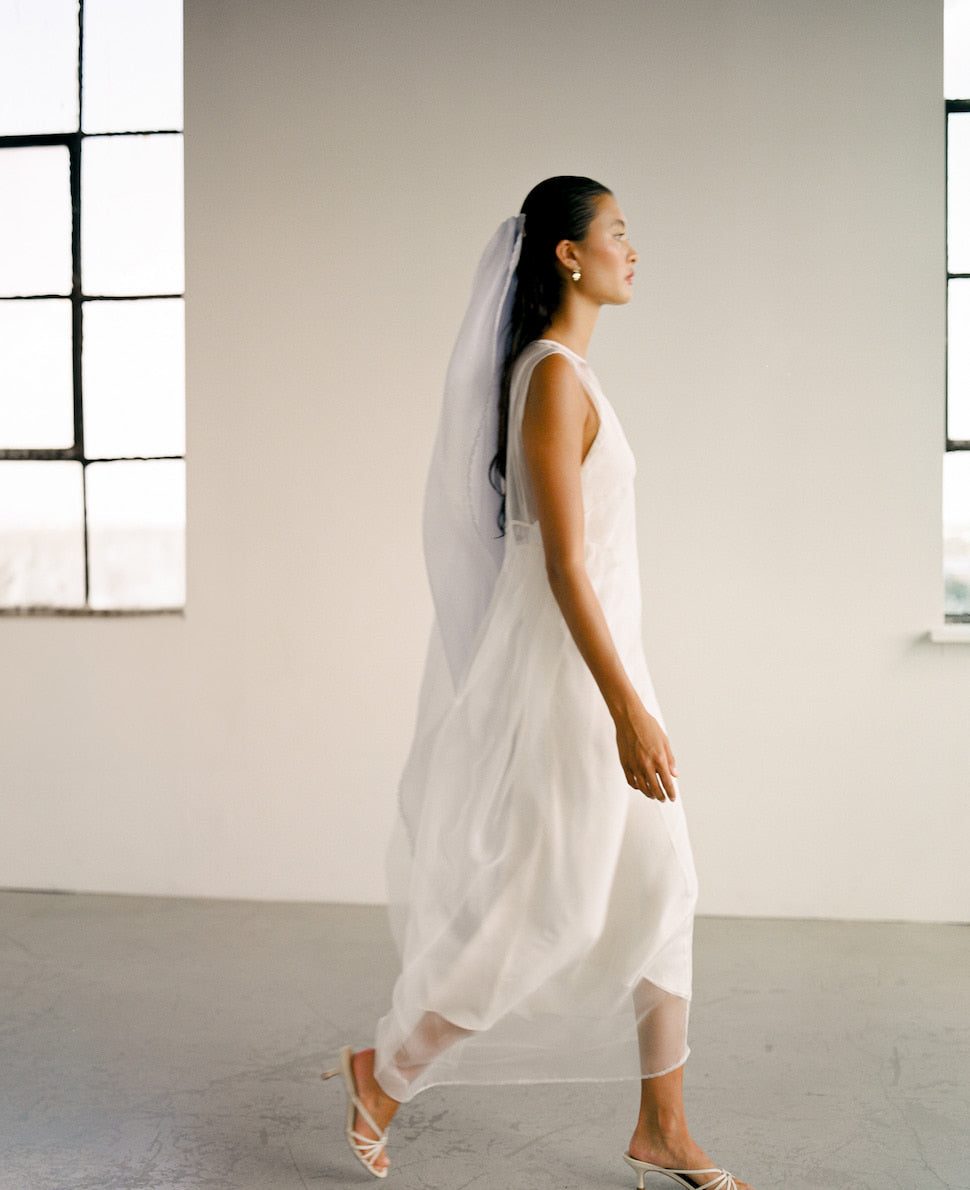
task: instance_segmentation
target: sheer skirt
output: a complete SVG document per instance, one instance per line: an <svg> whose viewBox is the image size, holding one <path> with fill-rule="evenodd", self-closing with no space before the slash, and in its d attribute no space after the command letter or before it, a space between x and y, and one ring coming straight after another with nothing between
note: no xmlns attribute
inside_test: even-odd
<svg viewBox="0 0 970 1190"><path fill-rule="evenodd" d="M531 515L518 452L522 396L535 360L558 347L540 342L528 349L513 380L509 464L509 524L503 565L467 670L456 690L437 629L431 637L413 746L400 786L400 814L388 864L392 928L403 960L389 1012L378 1024L376 1074L386 1092L402 1102L430 1085L651 1077L685 1062L691 979L691 941L696 881L682 804L653 802L627 786L617 755L614 725L549 589L538 526ZM640 642L640 597L633 500L633 460L619 424L585 365L575 364L600 413L600 431L582 467L587 569L627 671L650 713L661 718Z"/></svg>

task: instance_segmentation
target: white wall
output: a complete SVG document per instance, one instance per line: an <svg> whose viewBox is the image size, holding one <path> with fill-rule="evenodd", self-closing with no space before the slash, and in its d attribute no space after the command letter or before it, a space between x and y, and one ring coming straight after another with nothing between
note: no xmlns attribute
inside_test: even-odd
<svg viewBox="0 0 970 1190"><path fill-rule="evenodd" d="M437 3L186 0L186 100L189 422L189 605L184 619L2 620L4 757L0 885L346 901L382 899L381 858L409 736L430 609L420 555L420 498L443 373L479 250L536 180L556 172L587 172L615 188L641 254L634 304L604 313L590 356L638 451L646 644L680 764L707 913L965 920L969 914L970 646L932 646L924 635L940 615L940 460L943 379L941 6L936 0L678 0Z"/></svg>

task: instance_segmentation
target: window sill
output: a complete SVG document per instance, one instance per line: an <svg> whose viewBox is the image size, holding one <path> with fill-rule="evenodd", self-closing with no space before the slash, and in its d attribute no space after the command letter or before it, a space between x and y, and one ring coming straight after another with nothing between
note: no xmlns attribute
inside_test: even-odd
<svg viewBox="0 0 970 1190"><path fill-rule="evenodd" d="M96 609L87 607L22 606L0 607L0 617L23 617L83 618L177 616L185 616L185 607Z"/></svg>
<svg viewBox="0 0 970 1190"><path fill-rule="evenodd" d="M970 623L952 622L954 623L944 623L933 628L929 631L928 636L933 643L948 644L958 643L970 644Z"/></svg>

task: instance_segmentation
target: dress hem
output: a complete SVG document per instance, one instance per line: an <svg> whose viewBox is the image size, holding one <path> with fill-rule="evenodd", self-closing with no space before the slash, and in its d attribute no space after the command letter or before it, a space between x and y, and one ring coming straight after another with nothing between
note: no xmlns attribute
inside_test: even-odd
<svg viewBox="0 0 970 1190"><path fill-rule="evenodd" d="M692 1052L688 1047L682 1059L672 1065L650 1074L628 1074L605 1076L586 1076L531 1078L505 1078L497 1077L493 1079L477 1080L466 1078L440 1078L422 1085L407 1099L398 1102L409 1102L431 1088L442 1086L522 1086L550 1084L607 1083L641 1081L646 1078L660 1078L677 1070L685 1065ZM391 1094L381 1083L380 1077L375 1073L376 1081L381 1085L386 1094Z"/></svg>

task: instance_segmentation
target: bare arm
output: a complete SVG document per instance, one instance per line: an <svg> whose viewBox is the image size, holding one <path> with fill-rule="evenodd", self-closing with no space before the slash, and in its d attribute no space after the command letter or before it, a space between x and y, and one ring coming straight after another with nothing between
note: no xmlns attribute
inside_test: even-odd
<svg viewBox="0 0 970 1190"><path fill-rule="evenodd" d="M656 719L648 713L624 669L599 602L586 571L584 556L584 518L580 467L596 426L596 414L572 366L562 355L554 354L540 361L533 371L525 405L522 429L525 459L536 505L550 585L571 634L603 696L615 724L620 761L629 784L658 800L674 799L676 767L668 739Z"/></svg>

